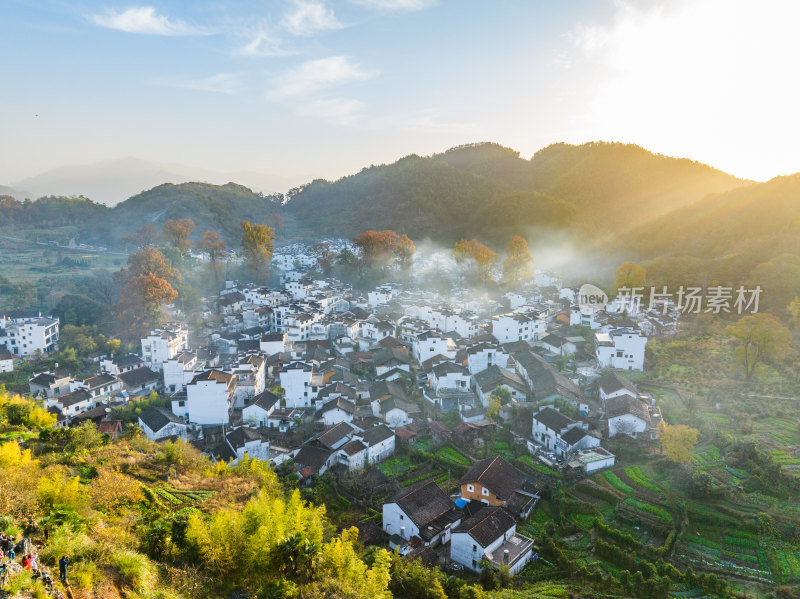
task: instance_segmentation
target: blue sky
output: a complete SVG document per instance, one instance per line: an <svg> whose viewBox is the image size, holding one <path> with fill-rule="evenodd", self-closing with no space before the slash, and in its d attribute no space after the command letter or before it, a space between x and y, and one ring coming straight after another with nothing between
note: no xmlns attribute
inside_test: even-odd
<svg viewBox="0 0 800 599"><path fill-rule="evenodd" d="M755 3L732 0L655 1L583 0L552 2L533 0L295 0L133 1L4 0L0 5L0 76L4 86L0 116L0 184L66 164L87 163L126 156L230 172L253 171L274 179L276 189L318 177L335 178L412 153L431 154L462 143L491 140L520 150L525 158L554 141L578 143L601 139L638 143L653 151L697 159L741 176L759 179L800 171L796 109L799 98L795 61L800 45L793 30L800 15L797 2L772 0Z"/></svg>

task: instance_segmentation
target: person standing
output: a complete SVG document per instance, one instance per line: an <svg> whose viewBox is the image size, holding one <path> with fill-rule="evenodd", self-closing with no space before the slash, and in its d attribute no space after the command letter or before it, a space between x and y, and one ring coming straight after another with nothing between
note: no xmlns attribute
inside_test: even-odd
<svg viewBox="0 0 800 599"><path fill-rule="evenodd" d="M67 567L69 563L69 557L65 555L60 558L59 563L59 570L61 582L66 585L67 579Z"/></svg>

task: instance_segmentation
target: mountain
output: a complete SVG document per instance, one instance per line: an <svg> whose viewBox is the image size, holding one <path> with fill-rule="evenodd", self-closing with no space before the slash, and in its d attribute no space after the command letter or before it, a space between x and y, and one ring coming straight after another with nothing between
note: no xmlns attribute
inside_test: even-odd
<svg viewBox="0 0 800 599"><path fill-rule="evenodd" d="M11 184L12 187L30 190L34 194L26 197L39 197L48 195L71 196L85 196L97 202L112 206L135 194L166 182L181 183L192 179L189 175L179 173L157 163L129 157L83 165L72 165L57 168Z"/></svg>
<svg viewBox="0 0 800 599"><path fill-rule="evenodd" d="M616 143L554 144L536 153L529 161L521 158L518 152L490 142L459 147L429 157L409 156L391 165L374 166L334 182L316 180L291 197L284 209L288 227L301 237L323 233L352 236L367 228L390 228L413 235L448 240L480 235L498 239L510 232L526 233L532 230L573 229L595 236L623 234L625 230L709 195L741 186L749 183L697 162L653 154L637 146Z"/></svg>
<svg viewBox="0 0 800 599"><path fill-rule="evenodd" d="M205 229L220 232L229 244L238 244L241 236L240 224L243 219L259 222L268 222L280 230L279 205L274 197L268 197L235 183L220 185L192 182L177 184L163 184L138 194L115 206L108 214L107 230L118 239L146 223L152 223L158 230L166 219L191 218L196 224L194 236L199 237Z"/></svg>

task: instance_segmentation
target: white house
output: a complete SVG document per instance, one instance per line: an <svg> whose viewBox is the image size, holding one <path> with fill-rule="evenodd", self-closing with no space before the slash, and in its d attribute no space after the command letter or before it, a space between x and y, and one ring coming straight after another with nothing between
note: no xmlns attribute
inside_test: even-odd
<svg viewBox="0 0 800 599"><path fill-rule="evenodd" d="M38 313L24 316L14 317L0 316L0 348L5 347L10 353L24 357L30 356L38 351L45 354L56 350L59 337L59 318L44 317Z"/></svg>
<svg viewBox="0 0 800 599"><path fill-rule="evenodd" d="M382 506L382 529L391 536L397 535L400 539L407 541L414 537L423 538L429 527L433 528L433 523L440 519L447 519L448 515L456 512L453 502L439 487L435 481L431 479L413 485L401 491ZM452 521L439 527L438 535L427 542L432 543L441 538L445 542L440 533L446 532L445 537L449 538L450 529L460 522L459 516L454 516Z"/></svg>
<svg viewBox="0 0 800 599"><path fill-rule="evenodd" d="M440 354L445 356L450 359L454 359L457 351L456 344L449 338L442 337L441 334L433 331L425 331L416 336L413 343L413 351L416 358L421 363L430 358Z"/></svg>
<svg viewBox="0 0 800 599"><path fill-rule="evenodd" d="M472 376L494 365L507 368L509 355L498 345L487 343L480 343L471 347L466 350L467 367Z"/></svg>
<svg viewBox="0 0 800 599"><path fill-rule="evenodd" d="M172 436L176 436L180 438L186 438L187 434L187 426L183 421L170 411L166 409L158 407L149 407L140 414L138 418L139 425L149 440L154 441Z"/></svg>
<svg viewBox="0 0 800 599"><path fill-rule="evenodd" d="M472 571L477 572L482 570L481 561L486 559L494 569L505 565L511 574L517 574L533 556L533 539L516 534L516 521L503 507L493 506L483 508L462 522L452 531L450 558Z"/></svg>
<svg viewBox="0 0 800 599"><path fill-rule="evenodd" d="M197 424L228 424L230 411L232 407L236 385L236 376L216 369L212 369L196 375L186 388L186 400L185 413L175 412L175 402L173 402L173 411L179 416L185 417L189 422Z"/></svg>
<svg viewBox="0 0 800 599"><path fill-rule="evenodd" d="M518 312L513 312L506 314L496 316L492 318L492 335L502 344L517 341L533 341L539 339L546 331L547 321L535 314L526 314Z"/></svg>
<svg viewBox="0 0 800 599"><path fill-rule="evenodd" d="M14 363L15 357L7 351L4 348L0 347L0 373L12 372L14 368Z"/></svg>
<svg viewBox="0 0 800 599"><path fill-rule="evenodd" d="M566 442L563 438L572 428L578 428L586 432L588 425L573 420L552 407L544 407L532 417L532 436L534 441L560 456L564 455L572 449L575 444L583 438L579 433L572 433ZM583 443L592 443L589 438Z"/></svg>
<svg viewBox="0 0 800 599"><path fill-rule="evenodd" d="M163 363L187 349L188 339L188 329L183 325L172 323L151 331L147 337L141 339L142 354L145 365L157 372L161 372Z"/></svg>
<svg viewBox="0 0 800 599"><path fill-rule="evenodd" d="M270 417L280 405L280 397L266 390L252 398L251 402L242 409L242 421L255 426L267 427Z"/></svg>
<svg viewBox="0 0 800 599"><path fill-rule="evenodd" d="M144 366L144 363L140 357L134 354L128 354L124 356L116 356L112 358L107 357L100 360L100 368L102 372L106 372L116 376L124 372L127 372Z"/></svg>
<svg viewBox="0 0 800 599"><path fill-rule="evenodd" d="M164 387L166 391L171 393L182 390L194 377L197 374L196 369L199 363L196 354L184 350L172 358L163 362L163 371Z"/></svg>
<svg viewBox="0 0 800 599"><path fill-rule="evenodd" d="M89 409L95 404L91 394L84 389L79 389L47 400L45 404L46 407L55 407L68 419Z"/></svg>
<svg viewBox="0 0 800 599"><path fill-rule="evenodd" d="M385 425L381 424L367 429L361 436L362 440L368 447L367 459L369 463L373 464L381 462L393 455L396 445L396 440L395 433Z"/></svg>
<svg viewBox="0 0 800 599"><path fill-rule="evenodd" d="M285 333L270 333L261 335L259 345L259 350L268 356L283 352L285 351L286 341Z"/></svg>
<svg viewBox="0 0 800 599"><path fill-rule="evenodd" d="M611 398L626 395L631 397L638 398L641 394L637 387L628 379L613 372L600 377L596 382L599 397L604 405L607 400Z"/></svg>
<svg viewBox="0 0 800 599"><path fill-rule="evenodd" d="M636 439L656 439L659 435L657 427L661 420L660 410L640 397L635 398L628 395L620 395L606 400L604 407L609 437L613 437L619 434L624 434Z"/></svg>
<svg viewBox="0 0 800 599"><path fill-rule="evenodd" d="M484 407L488 407L489 397L494 390L500 387L507 389L511 395L512 399L519 402L525 401L527 395L528 389L524 380L516 373L496 365L494 365L473 375L474 387L477 395Z"/></svg>
<svg viewBox="0 0 800 599"><path fill-rule="evenodd" d="M443 389L449 389L468 390L470 387L471 379L469 371L466 367L459 365L449 361L445 361L435 365L431 370L428 378L430 387L437 393Z"/></svg>
<svg viewBox="0 0 800 599"><path fill-rule="evenodd" d="M83 380L70 381L70 390L74 391L79 389L83 389L87 391L96 403L109 398L112 395L118 394L122 388L122 384L118 378L105 372Z"/></svg>
<svg viewBox="0 0 800 599"><path fill-rule="evenodd" d="M255 354L249 354L239 358L237 364L233 367L232 372L237 378L235 397L236 401L236 407L243 407L246 402L264 391L266 382L266 360L263 356Z"/></svg>
<svg viewBox="0 0 800 599"><path fill-rule="evenodd" d="M226 442L233 451L235 456L232 460L228 461L228 466L234 466L246 456L251 459L257 459L268 463L270 456L270 442L254 429L244 426L238 428L225 436Z"/></svg>
<svg viewBox="0 0 800 599"><path fill-rule="evenodd" d="M603 469L613 467L615 463L615 456L602 447L597 447L590 449L580 450L569 464L572 467L581 469L589 475Z"/></svg>
<svg viewBox="0 0 800 599"><path fill-rule="evenodd" d="M36 373L33 378L29 379L29 388L32 395L42 394L49 398L60 396L71 391L70 386L71 380L69 376L64 376L49 372Z"/></svg>
<svg viewBox="0 0 800 599"><path fill-rule="evenodd" d="M614 329L609 333L596 333L596 356L598 364L601 368L611 367L617 369L642 371L644 366L645 346L648 338L636 330L628 328Z"/></svg>
<svg viewBox="0 0 800 599"><path fill-rule="evenodd" d="M313 373L313 369L311 365L304 362L296 361L288 364L283 367L279 374L280 385L284 392L284 396L287 407L298 408L306 408L312 406L319 389L312 389L311 382Z"/></svg>

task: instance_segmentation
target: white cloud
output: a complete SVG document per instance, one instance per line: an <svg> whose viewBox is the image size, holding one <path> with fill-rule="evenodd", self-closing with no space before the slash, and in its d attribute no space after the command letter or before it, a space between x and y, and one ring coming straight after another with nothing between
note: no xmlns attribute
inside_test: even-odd
<svg viewBox="0 0 800 599"><path fill-rule="evenodd" d="M796 107L800 99L800 82L791 74L796 70L795 57L800 55L800 36L796 35L796 24L800 19L800 4L792 1L766 0L754 3L743 0L684 0L661 4L646 4L616 1L612 23L579 26L569 35L574 45L570 73L581 78L586 97L582 116L589 139L610 139L635 142L659 152L692 157L744 177L765 178L780 172L796 172L800 167L800 149L797 145Z"/></svg>
<svg viewBox="0 0 800 599"><path fill-rule="evenodd" d="M298 105L295 109L295 113L299 116L321 118L342 125L349 125L354 123L357 118L358 114L364 107L365 103L355 99L338 98L316 100Z"/></svg>
<svg viewBox="0 0 800 599"><path fill-rule="evenodd" d="M187 89L220 93L230 95L236 95L240 90L243 78L243 73L220 73L208 77L196 79L182 79L172 80L168 82L171 86Z"/></svg>
<svg viewBox="0 0 800 599"><path fill-rule="evenodd" d="M155 8L150 6L139 6L129 8L121 12L110 10L104 14L90 15L89 20L98 26L130 33L140 34L170 36L203 35L214 33L211 29L191 26L183 21L171 19L167 16L158 14Z"/></svg>
<svg viewBox="0 0 800 599"><path fill-rule="evenodd" d="M426 8L433 4L436 0L350 0L351 3L375 9L394 11L414 11Z"/></svg>
<svg viewBox="0 0 800 599"><path fill-rule="evenodd" d="M292 0L293 6L292 10L284 15L281 24L288 33L298 36L309 36L321 31L339 29L345 27L336 17L332 9L326 6L324 2L317 0Z"/></svg>
<svg viewBox="0 0 800 599"><path fill-rule="evenodd" d="M237 53L249 56L259 56L263 57L278 56L283 56L292 54L292 52L283 48L281 39L270 26L264 23L260 23L245 31L241 36L243 41Z"/></svg>
<svg viewBox="0 0 800 599"><path fill-rule="evenodd" d="M366 70L346 56L335 56L304 62L294 69L287 72L277 80L275 89L269 93L268 97L275 99L286 97L304 96L328 88L356 81L368 79L376 75L377 71Z"/></svg>

